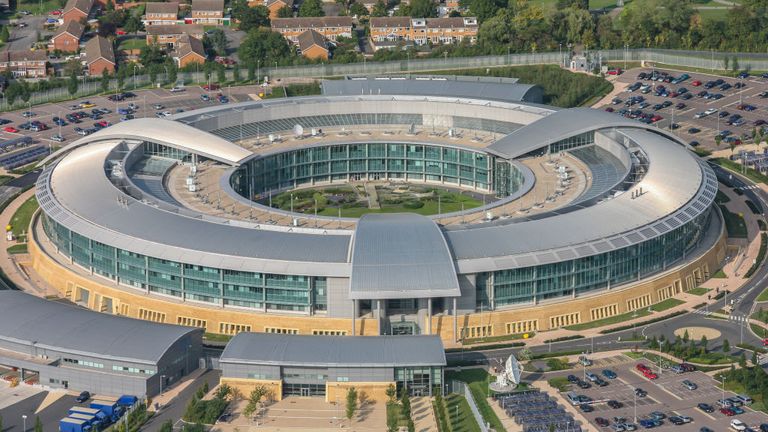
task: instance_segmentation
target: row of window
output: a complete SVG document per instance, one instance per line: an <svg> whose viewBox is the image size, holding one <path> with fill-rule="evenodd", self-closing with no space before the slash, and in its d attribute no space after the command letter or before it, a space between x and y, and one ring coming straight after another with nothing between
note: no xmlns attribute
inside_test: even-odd
<svg viewBox="0 0 768 432"><path fill-rule="evenodd" d="M112 369L115 371L123 372L127 372L136 374L149 375L154 375L156 372L153 370L148 370L131 367L113 365Z"/></svg>
<svg viewBox="0 0 768 432"><path fill-rule="evenodd" d="M62 358L63 362L87 367L102 369L104 368L104 364L90 361L76 359L68 358Z"/></svg>

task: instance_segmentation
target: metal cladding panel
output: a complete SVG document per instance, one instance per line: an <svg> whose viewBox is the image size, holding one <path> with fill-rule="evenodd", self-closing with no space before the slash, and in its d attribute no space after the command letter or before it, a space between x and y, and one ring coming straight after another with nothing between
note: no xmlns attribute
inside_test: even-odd
<svg viewBox="0 0 768 432"><path fill-rule="evenodd" d="M439 228L431 219L416 214L402 213L400 214L368 214L363 216L357 224L352 250L352 266L350 286L350 298L355 299L414 298L460 296L459 285L452 257L442 233Z"/></svg>
<svg viewBox="0 0 768 432"><path fill-rule="evenodd" d="M50 204L63 207L62 214L67 216L55 220L75 232L105 244L138 253L179 262L225 268L277 272L281 270L295 274L330 275L348 275L347 253L351 235L312 234L243 227L188 217L164 210L131 199L127 205L117 202L122 193L113 186L104 173L105 158L116 142L100 142L74 149L50 170L46 170L41 177L50 177L50 187L38 187L37 197L45 201L52 194ZM333 268L332 263L341 264L343 268ZM324 272L316 268L322 264L325 268ZM291 268L292 263L298 264L297 268Z"/></svg>
<svg viewBox="0 0 768 432"><path fill-rule="evenodd" d="M446 365L445 354L441 339L437 336L320 336L286 335L263 333L239 333L227 345L220 358L220 364L240 364L318 367L347 367L352 368L375 367L440 366Z"/></svg>
<svg viewBox="0 0 768 432"><path fill-rule="evenodd" d="M176 341L190 333L202 330L189 327L154 323L147 321L105 314L57 302L49 301L18 291L5 290L0 292L0 339L14 341L29 346L102 358L117 359L147 364L156 364Z"/></svg>
<svg viewBox="0 0 768 432"><path fill-rule="evenodd" d="M321 84L324 96L371 95L412 95L470 97L478 99L503 101L508 102L524 102L541 103L541 93L535 85L513 83L491 82L463 81L442 77L442 79L380 79L324 80Z"/></svg>
<svg viewBox="0 0 768 432"><path fill-rule="evenodd" d="M214 135L192 127L179 122L153 118L144 118L131 120L119 123L73 142L45 159L40 163L46 163L80 146L102 140L136 140L154 142L203 156L228 164L235 165L252 155L252 152Z"/></svg>

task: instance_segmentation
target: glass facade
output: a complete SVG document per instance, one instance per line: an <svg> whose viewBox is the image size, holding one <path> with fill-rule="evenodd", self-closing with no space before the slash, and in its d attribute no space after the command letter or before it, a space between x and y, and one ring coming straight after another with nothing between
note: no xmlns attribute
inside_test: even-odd
<svg viewBox="0 0 768 432"><path fill-rule="evenodd" d="M710 221L711 212L705 212L696 218L670 232L645 242L605 253L576 259L543 265L476 274L476 307L478 311L489 310L505 306L528 303L608 288L644 278L652 274L662 271L684 258L698 244Z"/></svg>
<svg viewBox="0 0 768 432"><path fill-rule="evenodd" d="M494 157L482 152L435 145L396 143L355 143L324 146L292 150L252 160L240 167L232 176L230 181L235 191L245 197L265 196L268 192L293 188L303 185L329 181L401 179L415 181L442 182L449 186L475 188L483 190L496 190L496 183L503 182L502 189L505 197L517 190L522 182L523 176L515 166L504 161L504 176L492 175L494 165L499 166Z"/></svg>
<svg viewBox="0 0 768 432"><path fill-rule="evenodd" d="M89 239L67 229L43 214L42 221L45 232L61 253L69 257L77 264L99 275L128 286L183 299L220 305L255 309L304 312L326 311L327 307L326 278L320 277L256 273L206 267L149 257L106 245Z"/></svg>
<svg viewBox="0 0 768 432"><path fill-rule="evenodd" d="M443 379L443 369L440 367L404 367L404 368L394 368L396 386L399 395L403 388L408 390L410 396L430 396L434 394L442 394L441 390Z"/></svg>

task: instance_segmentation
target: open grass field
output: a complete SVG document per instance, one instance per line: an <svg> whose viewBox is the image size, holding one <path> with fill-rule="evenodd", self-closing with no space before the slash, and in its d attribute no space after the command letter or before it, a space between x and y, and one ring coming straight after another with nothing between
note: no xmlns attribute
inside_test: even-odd
<svg viewBox="0 0 768 432"><path fill-rule="evenodd" d="M660 312L674 307L684 303L684 301L677 299L673 298L669 298L650 307L650 309L656 312Z"/></svg>
<svg viewBox="0 0 768 432"><path fill-rule="evenodd" d="M33 196L21 205L11 219L11 226L14 237L20 242L26 242L26 235L33 213L40 207L35 197Z"/></svg>

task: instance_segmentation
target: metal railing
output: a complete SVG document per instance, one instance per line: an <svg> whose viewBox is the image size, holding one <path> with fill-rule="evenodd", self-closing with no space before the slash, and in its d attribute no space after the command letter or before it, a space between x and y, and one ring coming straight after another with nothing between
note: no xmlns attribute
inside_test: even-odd
<svg viewBox="0 0 768 432"><path fill-rule="evenodd" d="M262 77L287 78L323 78L350 75L383 74L413 74L434 71L456 70L512 66L554 64L566 66L570 63L570 54L564 51L559 52L525 53L468 57L420 58L379 62L364 62L341 64L323 64L275 67L257 67L255 82L261 81ZM714 73L726 70L725 59L729 58L728 67L736 59L741 70L768 70L768 54L756 53L735 53L707 51L649 49L591 50L585 54L593 60L605 62L648 62L697 69ZM26 106L76 99L101 93L102 86L100 81L80 81L76 94L71 95L66 87L57 88L44 91L32 92L28 102L17 100L10 106L5 99L0 100L0 110L20 109ZM166 73L158 73L154 82L148 74L138 75L134 73L125 78L123 90L132 90L160 84L170 84ZM220 83L218 73L214 72L207 76L204 71L184 72L178 71L176 83L186 85L205 82ZM108 86L108 92L117 91L117 79L112 79ZM227 70L224 75L225 81L231 81L235 78L233 70ZM242 69L239 74L244 78L248 73Z"/></svg>
<svg viewBox="0 0 768 432"><path fill-rule="evenodd" d="M452 380L447 384L449 384L448 388L450 392L460 394L464 397L468 404L475 420L482 432L490 432L491 430L483 418L475 401L470 389L467 384L461 381Z"/></svg>

